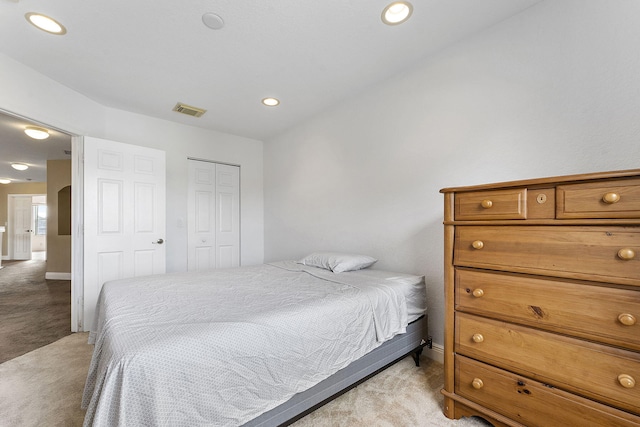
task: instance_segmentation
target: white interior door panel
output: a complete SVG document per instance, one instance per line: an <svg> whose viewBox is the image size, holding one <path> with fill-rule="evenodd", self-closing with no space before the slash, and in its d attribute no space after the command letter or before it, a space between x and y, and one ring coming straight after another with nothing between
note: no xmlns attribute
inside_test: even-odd
<svg viewBox="0 0 640 427"><path fill-rule="evenodd" d="M166 251L164 241L166 233L165 151L88 137L84 137L84 329L90 331L94 318L95 306L102 286L106 281L165 272Z"/></svg>
<svg viewBox="0 0 640 427"><path fill-rule="evenodd" d="M235 267L240 265L240 229L239 206L239 167L211 162L189 159L188 221L188 271L198 271L219 268Z"/></svg>
<svg viewBox="0 0 640 427"><path fill-rule="evenodd" d="M11 196L12 206L12 226L8 228L12 231L12 259L17 260L30 260L32 253L32 196Z"/></svg>

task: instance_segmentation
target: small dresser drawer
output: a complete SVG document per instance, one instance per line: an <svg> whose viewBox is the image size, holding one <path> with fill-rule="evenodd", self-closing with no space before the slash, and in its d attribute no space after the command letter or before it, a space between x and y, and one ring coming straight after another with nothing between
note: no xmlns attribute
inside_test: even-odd
<svg viewBox="0 0 640 427"><path fill-rule="evenodd" d="M607 346L517 325L456 312L456 326L455 349L457 353L488 363L537 380L555 387L609 404L635 414L640 414L640 353Z"/></svg>
<svg viewBox="0 0 640 427"><path fill-rule="evenodd" d="M569 426L576 425L576 420L580 420L580 426L589 427L615 426L630 427L639 425L640 417L632 415L546 385L536 381L457 355L455 360L456 372L455 392L458 394L525 425L545 427Z"/></svg>
<svg viewBox="0 0 640 427"><path fill-rule="evenodd" d="M533 276L488 272L476 270L456 269L456 309L462 311L542 328L561 333L569 333L585 338L640 351L640 291L589 285L556 279L546 279Z"/></svg>
<svg viewBox="0 0 640 427"><path fill-rule="evenodd" d="M640 218L640 178L624 180L566 185L558 186L556 191L557 203L557 219L602 218Z"/></svg>
<svg viewBox="0 0 640 427"><path fill-rule="evenodd" d="M458 226L455 230L455 246L454 265L542 275L640 286L640 229L635 227L530 226Z"/></svg>
<svg viewBox="0 0 640 427"><path fill-rule="evenodd" d="M456 194L455 199L455 220L492 220L501 219L505 220L514 219L526 219L527 209L527 191L524 187L520 189L496 190L481 192L464 193Z"/></svg>

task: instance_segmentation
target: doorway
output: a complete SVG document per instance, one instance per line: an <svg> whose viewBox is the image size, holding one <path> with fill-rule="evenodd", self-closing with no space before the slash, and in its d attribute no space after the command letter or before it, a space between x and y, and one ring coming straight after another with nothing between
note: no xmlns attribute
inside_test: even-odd
<svg viewBox="0 0 640 427"><path fill-rule="evenodd" d="M35 259L46 260L47 238L47 215L46 194L8 194L8 260L28 260Z"/></svg>
<svg viewBox="0 0 640 427"><path fill-rule="evenodd" d="M51 220L52 210L47 208L47 201L52 202L52 196L48 195L48 172L52 162L67 162L66 168L71 175L74 148L80 138L50 125L4 110L0 110L0 137L2 141L3 163L0 167L0 225L5 229L1 255L3 259L2 280L4 286L14 286L18 290L28 291L28 285L34 284L34 291L21 296L13 313L14 319L24 319L24 325L30 325L28 320L44 322L48 312L44 307L38 305L41 299L35 289L44 291L43 295L55 295L56 305L66 307L67 313L59 314L55 323L48 318L48 324L59 326L42 329L43 333L50 329L62 328L61 333L68 334L78 330L73 321L71 286L76 284L70 280L72 276L69 269L53 269L53 276L49 272L49 267L53 266L51 258L55 253L61 253L58 242L51 243L46 233L52 229L46 221ZM29 125L47 129L49 135L46 140L35 140L27 136L24 131ZM5 330L18 332L20 327L6 321ZM33 328L35 334L28 339L36 344L37 328ZM27 165L22 169L12 168L12 163ZM14 230L23 230L20 235L14 234ZM23 283L28 276L30 283ZM61 237L70 240L71 236ZM34 313L32 320L29 313ZM7 338L13 339L10 333Z"/></svg>
<svg viewBox="0 0 640 427"><path fill-rule="evenodd" d="M32 245L33 205L32 199L34 195L28 194L8 194L8 258L11 260L31 260Z"/></svg>
<svg viewBox="0 0 640 427"><path fill-rule="evenodd" d="M30 230L32 230L31 251L31 259L46 260L47 256L47 195L37 195L32 197L32 218Z"/></svg>

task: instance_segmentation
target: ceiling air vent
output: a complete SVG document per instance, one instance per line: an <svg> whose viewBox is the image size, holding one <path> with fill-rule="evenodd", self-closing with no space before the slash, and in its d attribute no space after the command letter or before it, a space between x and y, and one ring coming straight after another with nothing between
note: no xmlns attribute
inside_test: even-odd
<svg viewBox="0 0 640 427"><path fill-rule="evenodd" d="M191 106L181 103L177 103L173 109L173 111L174 111L191 116L196 117L201 117L206 111L206 110Z"/></svg>

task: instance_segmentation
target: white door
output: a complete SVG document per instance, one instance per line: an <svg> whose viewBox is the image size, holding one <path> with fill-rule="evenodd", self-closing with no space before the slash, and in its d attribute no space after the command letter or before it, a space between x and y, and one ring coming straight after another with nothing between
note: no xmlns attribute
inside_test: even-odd
<svg viewBox="0 0 640 427"><path fill-rule="evenodd" d="M197 271L215 268L216 264L215 257L215 163L193 160L189 160L188 216L187 220L188 228L188 271Z"/></svg>
<svg viewBox="0 0 640 427"><path fill-rule="evenodd" d="M32 196L12 196L13 208L12 210L13 214L12 218L13 226L10 230L13 230L12 240L13 252L12 258L16 260L31 260L32 218Z"/></svg>
<svg viewBox="0 0 640 427"><path fill-rule="evenodd" d="M188 271L195 271L218 268L236 267L240 265L239 177L239 167L189 159L188 220Z"/></svg>
<svg viewBox="0 0 640 427"><path fill-rule="evenodd" d="M84 328L89 331L93 324L96 303L102 286L106 281L145 275L165 273L166 254L164 242L166 229L165 216L165 152L158 150L89 137L84 137Z"/></svg>
<svg viewBox="0 0 640 427"><path fill-rule="evenodd" d="M240 265L240 225L239 202L239 167L221 164L216 164L216 268L223 268L236 267Z"/></svg>

